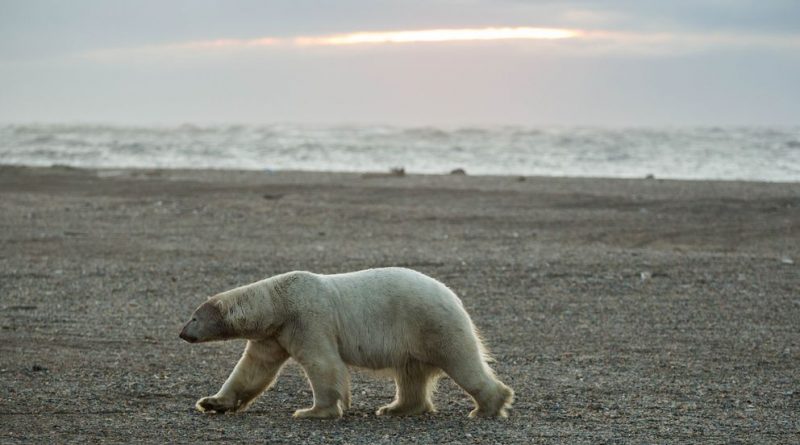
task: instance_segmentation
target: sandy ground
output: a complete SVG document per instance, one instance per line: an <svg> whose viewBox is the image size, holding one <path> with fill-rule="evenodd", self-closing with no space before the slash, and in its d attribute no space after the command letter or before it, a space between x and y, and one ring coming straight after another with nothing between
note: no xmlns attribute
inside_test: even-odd
<svg viewBox="0 0 800 445"><path fill-rule="evenodd" d="M264 441L271 443L730 443L798 443L800 429L800 184L447 176L370 176L339 174L190 171L104 171L2 167L0 171L0 443ZM375 408L392 400L394 385L371 375L353 373L353 406L340 421L300 421L290 418L293 411L311 404L311 393L297 364L287 365L275 386L243 414L203 416L192 408L198 398L215 393L244 348L241 341L190 346L178 339L179 329L195 307L208 295L285 271L300 269L329 273L390 265L411 267L442 280L459 293L494 354L498 376L517 391L517 400L509 420L468 420L471 400L448 379L442 380L436 399L439 413L417 418L376 418Z"/></svg>

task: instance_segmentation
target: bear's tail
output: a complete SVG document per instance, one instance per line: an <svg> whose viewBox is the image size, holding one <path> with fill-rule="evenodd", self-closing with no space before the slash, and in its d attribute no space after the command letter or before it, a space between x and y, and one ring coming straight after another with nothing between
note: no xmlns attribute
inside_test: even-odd
<svg viewBox="0 0 800 445"><path fill-rule="evenodd" d="M489 364L496 363L497 361L485 345L482 337L480 333L477 328L472 323L472 329L474 334L477 341L478 350L483 362Z"/></svg>

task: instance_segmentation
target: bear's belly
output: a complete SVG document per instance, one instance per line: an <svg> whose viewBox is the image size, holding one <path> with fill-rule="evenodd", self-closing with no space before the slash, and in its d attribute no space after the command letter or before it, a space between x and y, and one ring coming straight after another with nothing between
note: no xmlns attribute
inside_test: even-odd
<svg viewBox="0 0 800 445"><path fill-rule="evenodd" d="M360 342L349 344L340 344L339 354L342 360L346 365L373 370L378 370L390 368L396 368L409 360L410 356L409 352L403 348L398 348L397 345L388 344L385 342L377 341L372 343Z"/></svg>

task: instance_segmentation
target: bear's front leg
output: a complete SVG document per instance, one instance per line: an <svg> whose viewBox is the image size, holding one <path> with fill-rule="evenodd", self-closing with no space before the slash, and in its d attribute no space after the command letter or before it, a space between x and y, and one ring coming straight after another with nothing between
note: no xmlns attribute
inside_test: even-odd
<svg viewBox="0 0 800 445"><path fill-rule="evenodd" d="M194 407L201 412L214 412L219 413L240 411L245 410L256 397L271 385L283 365L290 355L274 340L256 341L250 340L247 344L244 354L235 367L233 371L216 395L199 399Z"/></svg>
<svg viewBox="0 0 800 445"><path fill-rule="evenodd" d="M317 357L310 360L298 360L305 372L310 382L314 398L314 404L312 408L297 410L294 414L294 418L340 418L343 413L343 408L348 408L350 403L349 376L346 366L337 354L326 354L326 357Z"/></svg>

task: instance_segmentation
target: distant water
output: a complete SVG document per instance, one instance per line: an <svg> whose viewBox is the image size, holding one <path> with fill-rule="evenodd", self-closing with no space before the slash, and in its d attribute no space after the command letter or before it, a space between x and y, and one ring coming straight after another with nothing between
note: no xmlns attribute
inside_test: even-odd
<svg viewBox="0 0 800 445"><path fill-rule="evenodd" d="M622 129L508 126L449 128L409 128L386 126L305 126L301 125L134 127L81 125L0 125L0 163L37 166L66 165L78 167L199 168L270 170L384 171L394 167L404 167L408 173L445 173L461 167L470 174L605 177L644 177L651 174L658 178L778 181L800 181L800 128L644 128Z"/></svg>

